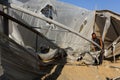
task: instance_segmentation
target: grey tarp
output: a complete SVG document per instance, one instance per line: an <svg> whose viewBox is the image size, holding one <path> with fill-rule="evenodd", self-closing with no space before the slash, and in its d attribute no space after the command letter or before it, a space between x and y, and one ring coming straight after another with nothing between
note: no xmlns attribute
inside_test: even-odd
<svg viewBox="0 0 120 80"><path fill-rule="evenodd" d="M5 75L7 75L7 78L11 80L32 80L38 77L42 74L46 74L43 72L43 73L41 72L39 67L40 63L40 61L37 55L29 51L21 46L20 46L10 39L8 39L8 38L4 36L0 33L0 48L2 51L2 65L4 68Z"/></svg>
<svg viewBox="0 0 120 80"><path fill-rule="evenodd" d="M50 72L48 71L52 69L49 67L48 66L52 64L53 65L55 61L53 60L51 63L50 61L46 63L41 60L42 56L39 57L35 52L35 50L29 46L26 46L20 45L13 40L6 36L2 33L0 33L0 44L1 56L2 56L0 60L1 60L2 64L1 64L4 70L4 73L7 78L11 80L20 80L18 79L27 80L32 80L38 77L39 78L43 77L41 76L47 74L47 72ZM4 16L4 17L8 17L12 20L19 23L20 25L21 23L19 21L7 15L6 15L3 12L0 12L1 15L3 15L4 14ZM33 31L35 35L35 30L32 29L32 30L27 27L31 32ZM45 68L43 71L41 68L41 66ZM47 39L44 39L44 36L42 37L45 41ZM41 35L41 34L37 32L37 34ZM45 56L46 58L49 54ZM23 25L26 26L26 24ZM54 53L51 54L54 55ZM1 74L3 73L1 72L0 72ZM55 56L51 57L52 58ZM25 26L24 28L26 28ZM1 76L0 78L1 80ZM15 74L17 75L14 75Z"/></svg>
<svg viewBox="0 0 120 80"><path fill-rule="evenodd" d="M85 37L88 37L86 38L91 39L91 34L93 31L93 27L92 27L94 24L95 12L93 11L91 11L81 8L71 5L57 1L51 0L49 0L47 1L52 3L44 3L44 1L40 0L35 1L31 0L30 0L26 2L24 2L22 7L23 7L34 12L38 14L43 14L40 12L43 7L42 5L42 7L38 4L44 5L49 4L53 6L53 20L54 20L63 24L73 29L77 32L78 32ZM81 38L80 38L73 34L65 30L58 27L53 24L50 24L45 21L43 21L41 20L21 12L10 9L10 15L15 17L16 18L25 22L28 24L38 28L34 28L39 31L43 34L49 39L55 43L59 46L63 48L70 47L72 47L76 52L76 50L83 51L87 49L89 52L90 48L90 43ZM22 34L22 38L19 39L23 39L22 43L26 44L25 39L29 44L27 44L34 48L36 46L30 45L33 44L32 41L29 42L27 35L28 32L21 32L24 30L18 29L20 33L21 36ZM39 47L44 44L46 44L47 43L41 42L39 42L41 40L38 40L38 48ZM34 37L34 35L32 39L36 39ZM24 35L24 34L26 34L25 38ZM35 4L37 5L34 5ZM75 13L72 13L73 12ZM34 43L34 40L33 41Z"/></svg>

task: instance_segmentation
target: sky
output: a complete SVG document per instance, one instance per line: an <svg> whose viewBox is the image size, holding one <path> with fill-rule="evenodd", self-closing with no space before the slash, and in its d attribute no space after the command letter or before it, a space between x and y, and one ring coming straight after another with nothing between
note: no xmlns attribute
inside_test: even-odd
<svg viewBox="0 0 120 80"><path fill-rule="evenodd" d="M60 1L69 3L77 6L91 10L107 10L105 9L110 10L119 14L120 14L120 0L58 0Z"/></svg>

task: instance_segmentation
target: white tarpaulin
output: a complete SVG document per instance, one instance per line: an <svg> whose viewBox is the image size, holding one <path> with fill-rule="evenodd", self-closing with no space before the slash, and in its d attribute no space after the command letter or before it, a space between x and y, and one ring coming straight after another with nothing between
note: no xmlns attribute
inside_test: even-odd
<svg viewBox="0 0 120 80"><path fill-rule="evenodd" d="M95 12L93 11L91 11L81 8L71 5L57 1L53 0L44 0L46 1L41 0L33 1L34 0L31 0L24 2L22 7L23 7L34 12L38 14L42 14L41 11L42 9L46 7L46 5L51 5L53 8L52 15L52 19L69 27L73 29L77 32L78 32L83 36L89 38L87 39L91 39L91 33L93 32L93 28L95 16ZM90 48L90 43L79 37L78 37L70 32L67 31L54 25L47 22L41 20L32 16L14 10L10 10L10 15L15 17L20 20L22 20L28 24L34 27L36 27L35 29L39 31L43 34L49 39L58 45L63 48L70 47L71 47L75 50L83 51L87 49L89 52ZM38 46L41 46L42 42L41 41L39 45L38 43ZM20 33L22 33L22 32L19 28ZM23 37L25 36L21 34ZM26 33L25 31L24 35ZM21 0L20 2L22 3ZM29 45L31 44L26 44ZM26 36L25 38L27 38ZM33 45L32 47L34 47ZM13 2L14 4L14 1ZM35 4L37 5L34 5ZM40 4L42 5L39 5Z"/></svg>

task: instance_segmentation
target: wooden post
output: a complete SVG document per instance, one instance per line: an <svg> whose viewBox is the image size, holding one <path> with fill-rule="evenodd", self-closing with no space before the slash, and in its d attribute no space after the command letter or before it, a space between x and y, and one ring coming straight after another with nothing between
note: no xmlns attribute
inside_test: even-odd
<svg viewBox="0 0 120 80"><path fill-rule="evenodd" d="M113 43L113 52L112 50L113 54L113 58L115 64L116 61L115 56L115 44L117 43Z"/></svg>

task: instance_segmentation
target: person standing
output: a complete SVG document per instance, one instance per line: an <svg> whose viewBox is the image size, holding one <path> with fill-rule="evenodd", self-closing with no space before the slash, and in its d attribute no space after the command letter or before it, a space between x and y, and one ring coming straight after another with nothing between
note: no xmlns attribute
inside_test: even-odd
<svg viewBox="0 0 120 80"><path fill-rule="evenodd" d="M99 45L100 45L101 48L103 48L103 44L101 39L97 38L96 34L94 33L92 33L92 40ZM93 44L93 50L96 51L100 51L101 49L97 46Z"/></svg>
<svg viewBox="0 0 120 80"><path fill-rule="evenodd" d="M92 33L92 40L100 46L101 48L100 50L100 48L97 46L93 44L93 50L96 51L101 51L99 57L98 56L99 62L94 62L100 65L103 63L104 56L104 52L105 51L101 50L102 48L103 49L103 44L102 39L97 38L96 34L94 33Z"/></svg>

